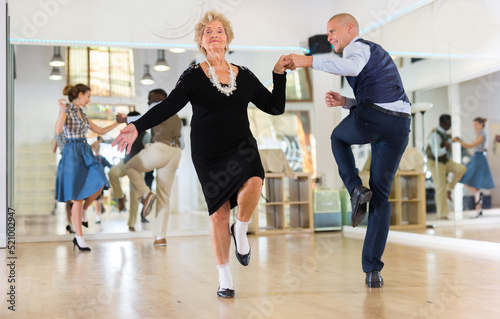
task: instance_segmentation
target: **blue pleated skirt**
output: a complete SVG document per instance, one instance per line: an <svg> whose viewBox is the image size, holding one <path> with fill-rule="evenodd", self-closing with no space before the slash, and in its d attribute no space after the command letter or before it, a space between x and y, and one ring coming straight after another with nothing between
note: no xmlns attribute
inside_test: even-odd
<svg viewBox="0 0 500 319"><path fill-rule="evenodd" d="M110 187L102 165L94 156L90 147L85 139L68 139L63 151L62 156L58 166L56 182L56 200L60 202L65 202L71 200L79 200L84 199L95 193L104 186Z"/></svg>
<svg viewBox="0 0 500 319"><path fill-rule="evenodd" d="M486 157L483 152L475 152L469 163L467 164L467 168L466 172L459 182L475 188L480 189L490 189L495 188L495 184L493 180L489 165Z"/></svg>

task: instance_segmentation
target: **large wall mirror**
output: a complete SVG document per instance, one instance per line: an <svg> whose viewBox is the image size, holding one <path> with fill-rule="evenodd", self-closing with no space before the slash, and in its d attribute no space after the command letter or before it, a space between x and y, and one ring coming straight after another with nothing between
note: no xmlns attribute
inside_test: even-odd
<svg viewBox="0 0 500 319"><path fill-rule="evenodd" d="M486 129L488 135L487 156L495 183L500 186L500 146L495 138L500 132L500 113L496 104L500 98L500 47L494 22L495 12L500 12L496 1L459 1L437 0L423 3L393 20L384 21L374 34L366 33L366 37L382 44L394 57L411 100L415 105L409 146L423 157L430 131L438 126L440 114L451 114L453 121L450 134L471 142L476 137L471 120L478 116L488 118ZM68 75L66 67L60 67L63 80L53 81L48 78L54 70L49 64L55 53L54 46L15 44L14 145L15 153L14 160L15 186L13 190L18 220L18 234L22 240L51 240L65 235L66 218L63 204L57 204L55 212L53 197L58 154L52 152L54 140L54 124L58 113L57 98L63 98L62 91L69 77L79 81L98 73L99 69L114 68L109 56L116 55L122 64L127 58L123 52L133 52L126 71L134 76L132 85L129 79L122 78L114 82L102 76L96 91L105 90L109 82L110 94L94 94L87 112L97 121L112 121L111 113L136 110L142 113L147 111L147 95L149 90L159 87L170 93L182 71L190 65L202 61L198 51L175 53L166 50L160 54L157 49L103 48L79 47L69 53L69 57L85 74L79 77L72 72ZM314 101L314 71L300 70L288 76L288 85L294 85L295 91L291 91L286 114L282 117L271 120L250 109L252 128L262 145L282 149L289 157L291 166L315 173L314 142L316 127L323 125L314 115L316 107L321 107L322 101ZM485 191L484 216L476 219L474 209L470 208L471 193L459 183L448 204L451 212L449 220L436 220L432 201L433 182L429 173L425 172L427 229L406 231L499 242L493 235L499 227L500 187ZM172 196L172 213L169 224L169 235L208 234L206 206L191 162L189 134L190 105L178 114L188 123L183 128L186 144L183 150ZM125 236L151 236L152 223L139 223L135 233L128 232L127 221L129 212L118 212L114 200L107 191L105 195L105 211L101 224L95 224L91 207L88 233L98 237L107 234ZM241 50L229 53L228 61L249 67L266 86L270 84L272 67L283 52ZM100 149L113 164L121 157L109 145L116 131L105 137ZM482 21L489 33L477 34L474 28L464 28L463 21L471 21L471 16ZM467 163L466 151L454 144L452 156L456 162ZM355 147L359 169L363 168L370 149ZM153 67L161 55L171 67L167 72L155 71ZM130 88L133 94L113 93L113 83ZM77 59L78 55L100 59L91 67ZM143 85L141 81L148 70L155 82L151 85ZM63 59L68 59L68 52L64 46L59 48ZM128 196L128 183L125 177L121 183ZM402 1L399 8L404 9L406 4L417 1ZM367 26L370 19L360 20L361 26ZM324 27L322 23L315 32L322 32ZM89 141L93 142L96 136L89 136Z"/></svg>
<svg viewBox="0 0 500 319"><path fill-rule="evenodd" d="M84 110L88 117L98 125L105 126L113 122L116 113L126 114L130 111L136 110L142 113L147 111L147 96L150 89L161 88L171 92L180 74L191 64L202 61L200 53L193 51L174 53L167 50L145 49L118 49L77 47L71 49L48 46L16 45L14 49L16 57L15 93L14 98L15 115L14 198L18 221L18 236L25 241L57 240L61 236L65 237L67 221L64 203L55 203L54 198L56 172L61 153L53 147L55 142L54 125L59 109L56 99L63 98L62 91L67 82L74 84L78 81L90 85L92 89L91 101ZM306 70L301 70L299 75L292 72L296 85L288 85L287 90L294 93L285 115L278 117L267 116L253 106L248 109L251 127L262 148L281 149L285 154L294 170L313 172L314 138L310 114L312 110L311 95L311 84ZM174 183L171 200L171 211L168 235L208 234L208 220L205 203L191 160L189 139L191 110L189 103L179 114L186 124L182 129L185 144ZM100 223L96 223L98 209L94 203L88 210L89 226L85 233L100 238L115 237L150 237L155 214L146 217L149 222L141 222L141 217L137 217L136 232L128 232L129 202L127 198L125 211L118 211L117 203L110 190L105 190L102 203L104 211ZM265 86L272 84L272 68L281 54L274 52L235 52L230 53L227 58L232 63L249 67ZM124 156L110 145L124 124L103 136L99 152L112 164L117 164ZM127 52L133 61L115 82L111 70L113 52ZM62 58L68 63L57 70L62 79L52 81L54 70L49 64L55 52L61 52ZM170 69L166 72L155 71L153 67L160 55L168 62ZM129 199L130 184L126 176L121 179L122 190ZM154 83L148 86L142 83L146 70L150 73ZM93 145L99 137L89 130L88 143ZM94 56L98 60L95 65L86 61ZM132 88L127 93L124 87ZM118 55L118 59L124 59L123 55Z"/></svg>

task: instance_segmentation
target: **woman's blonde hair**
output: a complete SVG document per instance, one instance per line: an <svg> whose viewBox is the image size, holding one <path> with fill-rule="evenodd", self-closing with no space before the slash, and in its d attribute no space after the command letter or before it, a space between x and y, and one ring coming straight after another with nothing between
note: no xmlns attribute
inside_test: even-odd
<svg viewBox="0 0 500 319"><path fill-rule="evenodd" d="M205 14L195 26L195 33L194 40L197 44L200 51L206 56L207 54L206 50L201 45L203 34L207 25L214 21L220 21L224 28L225 32L227 36L227 44L229 44L234 38L232 27L230 21L222 14L215 11L209 11L205 13ZM229 50L228 47L225 47L226 52Z"/></svg>

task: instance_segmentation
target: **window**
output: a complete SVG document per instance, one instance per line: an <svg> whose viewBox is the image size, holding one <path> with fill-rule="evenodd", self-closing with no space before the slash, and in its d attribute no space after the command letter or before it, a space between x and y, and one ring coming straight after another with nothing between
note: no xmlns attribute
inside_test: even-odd
<svg viewBox="0 0 500 319"><path fill-rule="evenodd" d="M135 97L135 89L133 55L133 51L130 49L97 47L68 47L67 54L68 65L67 70L68 74L67 78L69 84L73 84L82 83L88 85L92 91L92 95L108 97L114 96L119 97Z"/></svg>

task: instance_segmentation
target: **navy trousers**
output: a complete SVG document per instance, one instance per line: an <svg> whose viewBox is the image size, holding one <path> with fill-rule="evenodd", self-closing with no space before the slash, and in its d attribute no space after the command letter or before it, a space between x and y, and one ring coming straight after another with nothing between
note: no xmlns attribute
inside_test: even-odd
<svg viewBox="0 0 500 319"><path fill-rule="evenodd" d="M339 169L339 173L350 195L357 185L362 184L350 145L371 143L371 159L369 188L374 192L369 205L369 214L368 225L362 253L362 266L364 273L382 269L384 264L381 260L385 247L389 230L391 211L391 205L388 200L393 180L403 153L408 143L411 121L409 117L394 116L378 111L366 106L352 106L349 115L334 129L331 136L332 150Z"/></svg>

